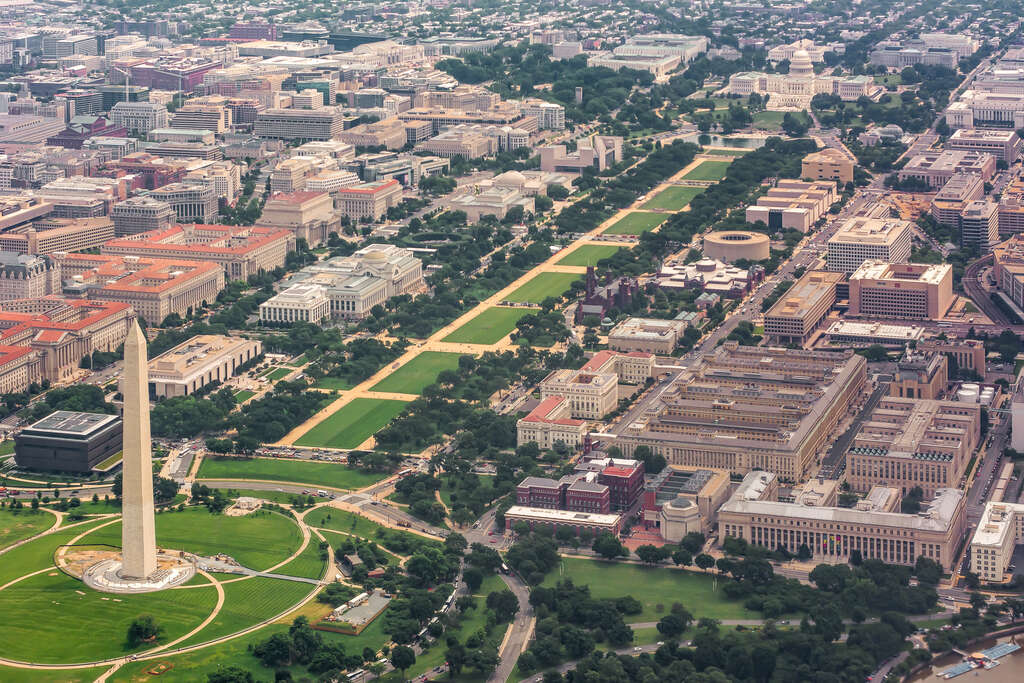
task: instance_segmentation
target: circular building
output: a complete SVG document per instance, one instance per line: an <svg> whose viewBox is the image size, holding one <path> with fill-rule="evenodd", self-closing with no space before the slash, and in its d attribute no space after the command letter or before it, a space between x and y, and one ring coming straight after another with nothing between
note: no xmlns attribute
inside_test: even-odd
<svg viewBox="0 0 1024 683"><path fill-rule="evenodd" d="M741 231L722 231L708 234L703 241L704 257L730 263L743 259L758 261L769 258L770 254L769 236L757 232Z"/></svg>
<svg viewBox="0 0 1024 683"><path fill-rule="evenodd" d="M698 506L688 496L680 495L674 499L663 504L660 513L660 524L662 537L668 542L678 542L690 532L704 532L702 520Z"/></svg>

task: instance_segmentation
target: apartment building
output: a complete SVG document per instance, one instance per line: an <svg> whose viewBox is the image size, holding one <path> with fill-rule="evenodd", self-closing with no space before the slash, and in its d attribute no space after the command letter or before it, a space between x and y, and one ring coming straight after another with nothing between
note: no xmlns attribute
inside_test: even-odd
<svg viewBox="0 0 1024 683"><path fill-rule="evenodd" d="M974 247L982 254L987 254L998 241L999 237L999 209L996 203L984 200L975 200L966 204L960 215L961 245L967 247Z"/></svg>
<svg viewBox="0 0 1024 683"><path fill-rule="evenodd" d="M948 149L970 151L988 154L1010 165L1020 157L1023 142L1014 130L986 130L961 128L954 131L944 145Z"/></svg>
<svg viewBox="0 0 1024 683"><path fill-rule="evenodd" d="M766 336L775 343L793 343L801 345L806 344L812 335L821 325L836 301L836 286L842 282L844 278L842 273L818 271L809 271L792 285L765 314L764 327Z"/></svg>
<svg viewBox="0 0 1024 683"><path fill-rule="evenodd" d="M29 298L36 298L60 293L61 273L60 263L53 258L20 253L11 251L0 251L0 301Z"/></svg>
<svg viewBox="0 0 1024 683"><path fill-rule="evenodd" d="M978 175L963 173L955 173L949 179L935 195L931 202L931 214L940 223L956 227L960 226L960 216L967 204L984 197L984 180Z"/></svg>
<svg viewBox="0 0 1024 683"><path fill-rule="evenodd" d="M838 199L834 182L824 181L807 182L781 179L764 195L758 198L757 204L746 207L745 218L748 223L764 222L771 230L793 229L806 233L828 210Z"/></svg>
<svg viewBox="0 0 1024 683"><path fill-rule="evenodd" d="M903 319L936 320L944 317L954 302L952 287L952 266L948 264L893 264L882 261L873 260L864 262L849 278L849 315L880 319Z"/></svg>
<svg viewBox="0 0 1024 683"><path fill-rule="evenodd" d="M552 449L556 443L561 442L574 450L582 444L586 430L586 421L571 417L570 400L562 396L552 396L541 401L529 414L517 421L517 446L533 441L543 450Z"/></svg>
<svg viewBox="0 0 1024 683"><path fill-rule="evenodd" d="M206 261L190 261L175 259L157 259L133 256L79 254L57 255L64 278L64 293L98 301L111 301L127 303L150 325L159 325L168 315L176 314L182 317L208 303L213 303L225 284L224 271L217 264Z"/></svg>
<svg viewBox="0 0 1024 683"><path fill-rule="evenodd" d="M912 157L898 173L899 181L919 180L930 188L937 189L946 184L954 174L963 173L978 175L986 182L992 178L996 169L996 158L988 153L955 149L931 150Z"/></svg>
<svg viewBox="0 0 1024 683"><path fill-rule="evenodd" d="M340 138L343 130L343 115L333 108L309 110L271 108L257 114L253 127L253 134L258 137L308 141L313 140L325 141Z"/></svg>
<svg viewBox="0 0 1024 683"><path fill-rule="evenodd" d="M214 223L219 212L219 201L213 187L208 185L187 184L183 182L165 185L152 191L149 196L170 206L175 211L178 221L190 223Z"/></svg>
<svg viewBox="0 0 1024 683"><path fill-rule="evenodd" d="M371 182L341 189L337 192L336 205L342 215L356 221L365 217L378 221L386 215L387 209L401 202L402 193L401 184L396 180L390 179Z"/></svg>
<svg viewBox="0 0 1024 683"><path fill-rule="evenodd" d="M118 102L110 111L111 120L115 126L119 126L134 134L146 134L155 129L167 128L169 123L168 109L162 104L147 102Z"/></svg>
<svg viewBox="0 0 1024 683"><path fill-rule="evenodd" d="M217 335L198 335L159 355L149 361L149 394L155 398L167 398L191 395L214 382L223 383L237 374L238 368L258 358L262 353L261 341L242 338Z"/></svg>
<svg viewBox="0 0 1024 683"><path fill-rule="evenodd" d="M864 559L875 559L892 564L914 565L920 555L933 560L948 569L952 569L965 527L965 495L957 488L942 488L918 515L896 512L899 504L899 492L886 487L875 487L855 508L845 508L780 502L765 495L767 481L776 478L774 472L749 472L731 498L720 508L718 515L718 537L721 541L730 536L773 550L781 547L796 549L806 546L812 554L812 563L846 564L854 550Z"/></svg>
<svg viewBox="0 0 1024 683"><path fill-rule="evenodd" d="M260 305L259 314L261 322L283 324L290 324L296 322L304 322L318 324L330 317L330 301L324 287L314 284L298 284L280 292Z"/></svg>
<svg viewBox="0 0 1024 683"><path fill-rule="evenodd" d="M831 438L831 433L862 396L867 380L865 359L851 352L812 351L766 347L747 347L728 341L679 374L663 390L646 395L634 420L615 429L614 443L628 458L640 444L665 457L669 464L689 468L714 468L742 474L751 470L771 468L787 481L802 481Z"/></svg>
<svg viewBox="0 0 1024 683"><path fill-rule="evenodd" d="M847 480L854 491L865 492L878 485L899 489L904 496L913 488L920 487L927 498L933 498L941 488L959 488L968 464L980 442L980 405L961 402L918 398L899 398L887 397L882 399L860 427L847 454Z"/></svg>
<svg viewBox="0 0 1024 683"><path fill-rule="evenodd" d="M110 217L114 225L114 234L118 237L136 234L153 230L163 230L169 228L176 222L177 212L170 204L147 195L129 198L114 205L111 211Z"/></svg>
<svg viewBox="0 0 1024 683"><path fill-rule="evenodd" d="M172 227L162 231L153 231L107 241L101 247L101 253L158 258L210 261L220 264L229 280L247 279L251 275L283 266L288 252L294 250L295 238L290 231L281 229L203 224L187 224Z"/></svg>
<svg viewBox="0 0 1024 683"><path fill-rule="evenodd" d="M835 148L825 148L807 155L802 161L801 178L813 180L830 180L843 183L852 182L855 163L855 159Z"/></svg>
<svg viewBox="0 0 1024 683"><path fill-rule="evenodd" d="M829 271L847 273L855 272L865 260L879 260L891 263L904 263L908 261L912 247L912 227L909 222L891 218L873 218L856 217L846 220L827 242L826 266Z"/></svg>
<svg viewBox="0 0 1024 683"><path fill-rule="evenodd" d="M1000 583L1011 579L1015 573L1010 569L1017 546L1024 542L1024 505L1020 504L990 501L986 504L981 518L972 537L969 551L970 563L970 570L986 583Z"/></svg>

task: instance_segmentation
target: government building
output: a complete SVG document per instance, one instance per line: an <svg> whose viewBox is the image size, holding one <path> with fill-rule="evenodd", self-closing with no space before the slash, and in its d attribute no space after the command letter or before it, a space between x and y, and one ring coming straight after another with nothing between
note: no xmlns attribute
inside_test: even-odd
<svg viewBox="0 0 1024 683"><path fill-rule="evenodd" d="M260 357L262 350L261 341L216 335L197 335L149 361L149 393L152 398L168 398L192 395L213 383L222 383L239 373L240 368Z"/></svg>
<svg viewBox="0 0 1024 683"><path fill-rule="evenodd" d="M815 74L810 55L802 48L794 52L788 74L753 72L734 73L729 79L728 85L719 92L747 97L752 94L768 95L767 109L775 111L801 111L810 108L812 98L818 94L835 95L846 101L855 101L861 97L877 98L883 90L870 76L834 76L823 74Z"/></svg>

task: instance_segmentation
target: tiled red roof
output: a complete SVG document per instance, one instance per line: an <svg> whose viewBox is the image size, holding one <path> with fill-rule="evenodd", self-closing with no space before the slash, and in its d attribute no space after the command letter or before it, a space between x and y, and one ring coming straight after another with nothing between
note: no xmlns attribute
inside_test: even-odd
<svg viewBox="0 0 1024 683"><path fill-rule="evenodd" d="M566 399L560 396L552 396L545 399L524 418L523 421L530 422L557 424L572 426L576 426L584 424L584 420L574 419L551 419L547 417Z"/></svg>
<svg viewBox="0 0 1024 683"><path fill-rule="evenodd" d="M4 366L25 356L32 352L31 347L17 346L4 346L0 345L0 367Z"/></svg>

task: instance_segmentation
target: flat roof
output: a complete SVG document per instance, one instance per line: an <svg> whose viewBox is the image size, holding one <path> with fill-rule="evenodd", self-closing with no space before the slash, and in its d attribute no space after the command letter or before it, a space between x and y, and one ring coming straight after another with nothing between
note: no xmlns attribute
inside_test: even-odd
<svg viewBox="0 0 1024 683"><path fill-rule="evenodd" d="M828 245L846 243L861 245L892 245L910 229L910 223L904 220L889 218L877 218L855 217L844 222L836 232L828 241Z"/></svg>
<svg viewBox="0 0 1024 683"><path fill-rule="evenodd" d="M529 518L560 523L585 523L601 525L613 525L618 522L620 516L615 514L603 514L541 508L515 505L506 511L505 516Z"/></svg>
<svg viewBox="0 0 1024 683"><path fill-rule="evenodd" d="M56 411L33 424L28 429L34 432L47 432L79 435L83 436L93 433L120 418L116 415L108 414L71 411Z"/></svg>
<svg viewBox="0 0 1024 683"><path fill-rule="evenodd" d="M834 294L835 287L843 278L843 274L823 271L810 271L804 275L787 291L780 298L766 314L766 318L775 317L798 318L804 318L814 306L818 304L822 299Z"/></svg>

